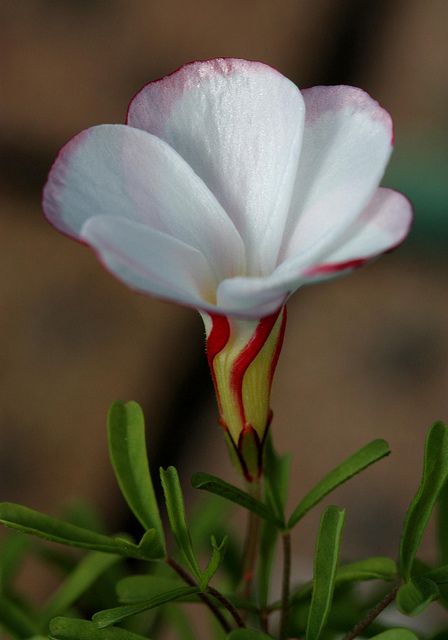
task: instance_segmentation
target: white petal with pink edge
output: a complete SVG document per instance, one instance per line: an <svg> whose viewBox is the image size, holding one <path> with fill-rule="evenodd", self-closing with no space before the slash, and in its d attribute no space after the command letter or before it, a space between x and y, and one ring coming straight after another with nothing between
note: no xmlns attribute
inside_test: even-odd
<svg viewBox="0 0 448 640"><path fill-rule="evenodd" d="M306 276L336 276L342 272L356 268L375 257L393 249L403 242L409 232L413 217L413 209L408 199L400 193L388 188L378 188L374 195L365 209L343 238L339 240L338 245L325 258L322 262L312 267Z"/></svg>
<svg viewBox="0 0 448 640"><path fill-rule="evenodd" d="M245 267L244 246L236 228L214 196L186 162L165 142L143 131L124 125L102 125L88 130L76 137L65 146L52 168L44 193L44 208L47 216L53 224L66 233L78 237L83 224L92 216L101 215L125 217L172 236L194 247L205 256L219 280L240 273Z"/></svg>
<svg viewBox="0 0 448 640"><path fill-rule="evenodd" d="M261 275L269 273L275 266L295 180L303 132L304 106L302 97L296 86L275 70L261 63L232 59L216 59L187 65L171 75L145 86L131 102L128 114L128 124L143 129L165 140L189 163L214 194L238 228L246 248L249 273Z"/></svg>
<svg viewBox="0 0 448 640"><path fill-rule="evenodd" d="M181 241L138 222L125 218L103 215L89 218L80 230L79 237L90 245L96 252L100 260L115 276L134 289L191 306L205 308L212 306L216 288L216 283L212 270L202 254L197 250Z"/></svg>
<svg viewBox="0 0 448 640"><path fill-rule="evenodd" d="M413 214L411 203L402 194L391 189L379 188L357 220L352 225L343 238L339 238L338 245L328 246L326 255L321 256L320 262L309 262L299 253L296 257L285 261L267 278L232 278L220 283L218 290L218 304L233 309L235 313L249 317L259 317L271 313L285 302L290 293L302 286L318 280L331 278L360 267L370 260L385 252L392 250L406 238L412 222Z"/></svg>
<svg viewBox="0 0 448 640"><path fill-rule="evenodd" d="M303 91L306 110L305 129L297 177L280 255L279 262L300 254L307 260L317 257L343 235L370 200L383 174L392 149L392 125L389 114L362 90L347 86L329 87L321 86Z"/></svg>

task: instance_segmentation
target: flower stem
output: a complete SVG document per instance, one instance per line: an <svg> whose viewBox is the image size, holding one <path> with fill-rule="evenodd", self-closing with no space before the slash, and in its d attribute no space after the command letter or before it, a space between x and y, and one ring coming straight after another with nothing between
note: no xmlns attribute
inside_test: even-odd
<svg viewBox="0 0 448 640"><path fill-rule="evenodd" d="M250 599L255 570L260 532L260 518L252 512L248 513L248 521L244 546L243 587L243 598ZM253 497L259 499L261 492L260 482L256 481L248 485L248 490Z"/></svg>
<svg viewBox="0 0 448 640"><path fill-rule="evenodd" d="M223 594L213 587L208 586L208 592L215 598L227 609L234 619L238 627L243 628L246 626L242 618L237 610L234 606Z"/></svg>
<svg viewBox="0 0 448 640"><path fill-rule="evenodd" d="M283 551L283 570L281 615L280 622L279 640L285 640L287 637L289 610L290 581L291 569L291 539L289 531L285 531L282 535Z"/></svg>
<svg viewBox="0 0 448 640"><path fill-rule="evenodd" d="M373 608L366 615L342 640L353 640L364 632L367 628L386 608L390 604L394 601L400 585L397 585Z"/></svg>
<svg viewBox="0 0 448 640"><path fill-rule="evenodd" d="M232 630L231 626L213 601L204 593L199 593L198 596L210 610L218 621L225 632L228 633ZM166 560L167 564L190 586L197 586L195 581L173 558L169 557Z"/></svg>

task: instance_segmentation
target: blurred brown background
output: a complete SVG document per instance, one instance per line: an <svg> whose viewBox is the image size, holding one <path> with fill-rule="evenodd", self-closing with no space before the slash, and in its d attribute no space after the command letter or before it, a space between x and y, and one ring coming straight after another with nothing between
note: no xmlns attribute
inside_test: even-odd
<svg viewBox="0 0 448 640"><path fill-rule="evenodd" d="M113 530L124 526L125 510L106 458L105 414L112 400L134 398L143 404L151 431L152 457L156 465L178 464L186 485L191 471L207 470L235 481L216 421L216 411L205 360L201 321L194 312L131 293L100 268L89 251L57 234L42 218L39 193L57 149L76 132L93 124L122 122L129 99L143 84L193 59L230 56L264 60L302 86L345 83L364 87L392 113L396 128L396 151L384 183L408 193L416 207L416 225L407 246L345 279L299 291L289 304L289 324L273 392L275 442L280 450L292 449L294 456L291 504L341 458L373 438L384 437L392 444L394 455L338 491L331 500L349 508L343 555L348 559L383 553L394 554L406 504L417 486L424 432L434 419L448 419L448 326L447 47L448 2L442 0L88 0L0 0L1 99L0 104L0 307L0 499L20 502L53 513L79 496L100 507ZM310 515L297 534L296 575L308 573L318 514ZM428 540L427 556L434 552Z"/></svg>

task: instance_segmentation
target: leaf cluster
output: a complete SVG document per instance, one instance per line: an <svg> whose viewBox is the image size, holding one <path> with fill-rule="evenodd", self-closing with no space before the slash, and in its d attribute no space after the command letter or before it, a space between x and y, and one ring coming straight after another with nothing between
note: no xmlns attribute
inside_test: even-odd
<svg viewBox="0 0 448 640"><path fill-rule="evenodd" d="M280 541L285 542L294 528L336 488L391 453L385 440L373 440L326 474L287 515L286 508L291 461L288 457L278 455L269 439L265 448L263 494L255 495L209 474L197 473L192 478L193 487L207 493L209 499L189 525L179 476L174 466L159 471L167 524L163 523L150 470L144 416L137 402L115 403L110 410L108 420L109 455L123 497L143 530L138 541L125 534L106 534L103 527L87 512L62 520L16 504L0 503L0 523L21 533L6 539L0 558L0 625L10 637L19 640L98 640L138 640L155 638L163 621L169 620L180 639L191 640L197 636L181 603L206 606L217 621L216 638L231 640L266 640L273 637L333 640L346 633L347 640L365 635L383 640L414 640L417 636L409 629L389 627L378 614L383 604L393 603L405 616L417 616L436 600L448 607L448 426L439 422L427 434L421 482L405 516L398 558L374 557L343 564L340 560L346 510L332 504L323 510L316 542L312 580L292 587L279 601L271 598L271 583ZM61 585L38 613L14 588L15 577L26 554L36 554L65 575ZM242 559L237 537L228 524L228 506L237 505L261 522L259 555L252 593L240 592ZM418 560L417 552L435 505L439 504L438 532L440 564L430 567ZM82 551L75 557L33 541L25 534ZM365 593L356 588L360 582L375 582L378 587ZM280 610L282 622L277 632L269 618ZM128 570L136 561L143 571L135 576ZM219 589L212 584L219 578Z"/></svg>

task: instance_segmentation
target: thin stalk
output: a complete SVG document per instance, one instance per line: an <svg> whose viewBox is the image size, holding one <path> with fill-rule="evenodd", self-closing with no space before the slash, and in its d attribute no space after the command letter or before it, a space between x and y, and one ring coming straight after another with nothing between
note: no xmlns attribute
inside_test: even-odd
<svg viewBox="0 0 448 640"><path fill-rule="evenodd" d="M283 552L283 574L282 587L281 612L279 636L279 640L285 640L287 637L288 628L289 608L290 583L291 569L291 539L289 531L287 531L282 534Z"/></svg>
<svg viewBox="0 0 448 640"><path fill-rule="evenodd" d="M226 597L213 587L209 586L207 591L216 599L222 604L222 606L226 608L232 616L236 623L238 627L243 628L246 626L242 618L237 610L233 605Z"/></svg>
<svg viewBox="0 0 448 640"><path fill-rule="evenodd" d="M400 586L396 585L373 609L371 609L367 614L342 640L354 640L357 636L361 635L374 620L394 601Z"/></svg>
<svg viewBox="0 0 448 640"><path fill-rule="evenodd" d="M254 512L249 512L244 547L243 585L243 597L249 600L251 595L252 585L254 579L260 533L261 520ZM257 499L260 499L261 491L260 481L256 481L248 485L248 490L251 495Z"/></svg>
<svg viewBox="0 0 448 640"><path fill-rule="evenodd" d="M228 622L214 602L204 593L199 593L198 596L213 614L220 624L224 631L228 634L232 629L231 625ZM169 557L166 560L167 564L190 586L197 587L197 583L173 558Z"/></svg>

